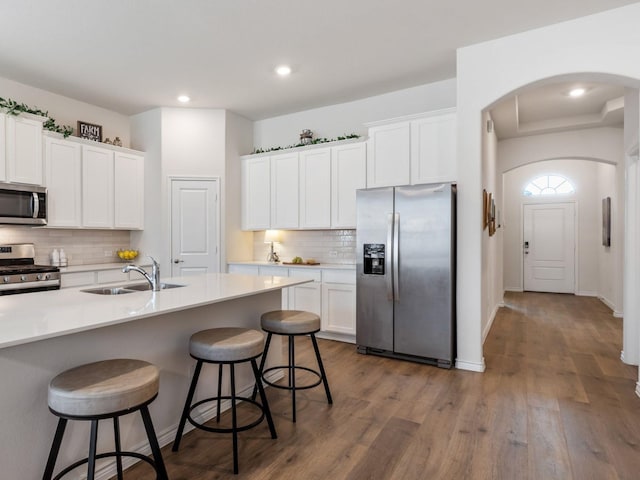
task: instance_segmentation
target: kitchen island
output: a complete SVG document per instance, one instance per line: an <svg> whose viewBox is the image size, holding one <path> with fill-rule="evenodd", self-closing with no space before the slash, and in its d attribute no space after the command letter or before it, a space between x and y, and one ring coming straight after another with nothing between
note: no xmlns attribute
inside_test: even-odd
<svg viewBox="0 0 640 480"><path fill-rule="evenodd" d="M116 295L96 295L75 288L0 297L0 383L2 387L0 425L0 463L3 478L26 480L41 478L55 429L57 418L47 410L47 385L55 375L71 367L103 359L128 357L149 361L160 368L160 392L150 409L160 444L165 445L173 440L195 362L188 354L188 339L195 331L223 326L259 327L260 313L281 308L281 288L306 283L308 279L226 274L210 274L201 276L169 278L162 281L186 286L154 292L146 291ZM70 422L58 460L58 467L86 456L89 428L89 422ZM147 453L146 439L139 415L122 417L121 428L123 448ZM208 379L196 393L199 398L213 395L217 370L211 367L203 371ZM113 449L112 428L105 422L99 433L99 450ZM249 367L239 370L236 381L240 392L252 389L252 378ZM96 478L109 478L115 470L105 463ZM271 348L268 364L278 363L280 348ZM198 412L203 418L210 418L214 411L209 406Z"/></svg>

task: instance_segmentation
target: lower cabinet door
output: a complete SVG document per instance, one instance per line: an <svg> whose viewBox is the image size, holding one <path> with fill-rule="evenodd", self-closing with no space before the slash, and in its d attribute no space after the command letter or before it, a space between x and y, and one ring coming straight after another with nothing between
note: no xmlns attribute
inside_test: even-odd
<svg viewBox="0 0 640 480"><path fill-rule="evenodd" d="M302 310L311 312L321 316L321 287L318 281L289 288L289 310Z"/></svg>
<svg viewBox="0 0 640 480"><path fill-rule="evenodd" d="M356 296L355 285L348 284L328 283L324 283L322 287L322 331L354 335L356 334Z"/></svg>

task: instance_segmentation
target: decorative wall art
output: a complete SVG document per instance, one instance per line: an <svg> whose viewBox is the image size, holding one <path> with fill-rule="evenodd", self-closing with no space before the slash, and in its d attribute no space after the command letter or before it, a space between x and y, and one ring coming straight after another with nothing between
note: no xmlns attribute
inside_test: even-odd
<svg viewBox="0 0 640 480"><path fill-rule="evenodd" d="M496 230L496 215L495 202L493 198L492 199L492 194L489 194L490 201L489 216L489 236L493 236L495 234Z"/></svg>
<svg viewBox="0 0 640 480"><path fill-rule="evenodd" d="M611 247L611 197L605 197L602 201L602 245L606 247Z"/></svg>
<svg viewBox="0 0 640 480"><path fill-rule="evenodd" d="M81 121L77 121L77 133L78 137L86 139L93 140L98 142L102 142L102 126L89 123Z"/></svg>
<svg viewBox="0 0 640 480"><path fill-rule="evenodd" d="M482 220L483 230L487 228L488 224L488 194L486 190L487 189L483 189L483 215Z"/></svg>

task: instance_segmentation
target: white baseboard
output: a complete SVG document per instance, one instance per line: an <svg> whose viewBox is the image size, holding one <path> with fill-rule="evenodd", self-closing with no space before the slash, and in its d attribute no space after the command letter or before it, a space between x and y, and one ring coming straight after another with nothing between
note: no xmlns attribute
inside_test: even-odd
<svg viewBox="0 0 640 480"><path fill-rule="evenodd" d="M488 335L497 314L499 308L504 306L504 302L499 302L495 307L490 316L489 320L482 333L482 343L483 345Z"/></svg>
<svg viewBox="0 0 640 480"><path fill-rule="evenodd" d="M477 372L481 373L485 371L486 367L483 356L481 363L476 362L464 361L465 360L456 359L455 368L470 371Z"/></svg>
<svg viewBox="0 0 640 480"><path fill-rule="evenodd" d="M636 385L636 389L635 391L637 396L640 397L640 383L639 381Z"/></svg>
<svg viewBox="0 0 640 480"><path fill-rule="evenodd" d="M178 423L156 433L156 435L161 448L174 442L178 427ZM107 480L116 476L117 472L115 460L96 470L95 480ZM216 406L213 401L211 406L200 410L193 418L200 423L204 423L216 417ZM151 450L147 440L146 440L132 447L128 447L126 450L141 454L147 456L151 455ZM284 373L280 370L274 370L265 376L271 382L275 382L284 377ZM122 464L125 469L142 460L129 457L124 457ZM237 393L238 396L250 397L252 393L254 385L252 384ZM226 411L231 407L231 403L228 399L221 402L221 411ZM195 428L191 423L187 421L183 433L183 435ZM86 472L77 477L78 480L86 480ZM176 412L177 416L182 412Z"/></svg>
<svg viewBox="0 0 640 480"><path fill-rule="evenodd" d="M504 287L505 292L506 291L513 292L517 292L521 293L524 292L523 288L521 287Z"/></svg>
<svg viewBox="0 0 640 480"><path fill-rule="evenodd" d="M598 296L597 292L589 291L577 291L576 290L575 295L578 296L597 297L599 297Z"/></svg>
<svg viewBox="0 0 640 480"><path fill-rule="evenodd" d="M316 338L320 338L325 339L338 341L348 343L355 344L356 340L355 335L338 333L332 332L321 331L321 332L316 333Z"/></svg>
<svg viewBox="0 0 640 480"><path fill-rule="evenodd" d="M622 318L624 317L624 313L622 311L618 311L614 310L613 315L616 318Z"/></svg>

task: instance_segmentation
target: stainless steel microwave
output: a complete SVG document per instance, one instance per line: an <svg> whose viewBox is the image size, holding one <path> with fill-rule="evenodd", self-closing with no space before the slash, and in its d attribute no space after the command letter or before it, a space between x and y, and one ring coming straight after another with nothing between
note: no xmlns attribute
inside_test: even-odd
<svg viewBox="0 0 640 480"><path fill-rule="evenodd" d="M37 186L0 183L0 224L33 225L47 225L47 192L46 188Z"/></svg>

